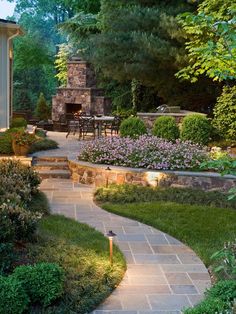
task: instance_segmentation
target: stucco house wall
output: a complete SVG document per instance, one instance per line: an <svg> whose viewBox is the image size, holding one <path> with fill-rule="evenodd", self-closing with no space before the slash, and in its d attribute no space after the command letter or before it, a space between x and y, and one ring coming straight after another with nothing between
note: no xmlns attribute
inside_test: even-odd
<svg viewBox="0 0 236 314"><path fill-rule="evenodd" d="M8 129L10 122L10 117L12 113L12 70L13 56L12 39L17 36L22 34L22 30L21 30L19 25L14 22L0 19L0 130Z"/></svg>

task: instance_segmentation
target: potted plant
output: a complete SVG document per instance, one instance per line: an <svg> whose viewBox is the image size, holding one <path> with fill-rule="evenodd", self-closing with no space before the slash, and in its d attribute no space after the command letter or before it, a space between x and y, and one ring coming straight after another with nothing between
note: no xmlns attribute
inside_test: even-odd
<svg viewBox="0 0 236 314"><path fill-rule="evenodd" d="M31 146L36 140L36 139L35 135L27 133L25 130L20 130L12 134L12 147L15 155L18 156L26 156L28 153Z"/></svg>

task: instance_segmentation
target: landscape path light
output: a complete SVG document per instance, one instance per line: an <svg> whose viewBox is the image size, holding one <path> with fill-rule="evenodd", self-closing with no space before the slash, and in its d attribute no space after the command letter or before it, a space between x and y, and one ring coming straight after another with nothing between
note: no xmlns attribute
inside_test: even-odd
<svg viewBox="0 0 236 314"><path fill-rule="evenodd" d="M112 266L113 264L113 238L117 235L111 230L107 233L107 237L109 238L109 244L110 258L110 262Z"/></svg>
<svg viewBox="0 0 236 314"><path fill-rule="evenodd" d="M108 187L109 179L109 171L111 171L111 169L112 168L108 167L104 170L107 172L106 177L106 189Z"/></svg>

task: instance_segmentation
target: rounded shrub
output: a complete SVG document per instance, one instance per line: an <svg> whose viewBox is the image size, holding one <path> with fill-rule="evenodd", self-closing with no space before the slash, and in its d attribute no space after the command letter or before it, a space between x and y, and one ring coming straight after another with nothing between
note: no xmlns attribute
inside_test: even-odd
<svg viewBox="0 0 236 314"><path fill-rule="evenodd" d="M128 137L135 138L147 133L147 129L144 123L140 118L136 117L130 117L122 121L120 128L120 135L123 137Z"/></svg>
<svg viewBox="0 0 236 314"><path fill-rule="evenodd" d="M221 95L217 100L217 102L213 111L214 114L213 125L218 131L219 133L223 138L232 140L236 140L236 86L230 87L225 86Z"/></svg>
<svg viewBox="0 0 236 314"><path fill-rule="evenodd" d="M27 126L27 122L24 118L18 117L16 118L14 118L12 119L10 127L13 128L19 128L23 127L26 128Z"/></svg>
<svg viewBox="0 0 236 314"><path fill-rule="evenodd" d="M49 305L63 293L64 279L64 272L61 267L56 264L50 263L41 263L31 266L20 266L16 268L13 273L13 276L22 283L23 286L30 298L31 302L37 302L45 306Z"/></svg>
<svg viewBox="0 0 236 314"><path fill-rule="evenodd" d="M157 118L154 124L152 132L155 136L171 141L173 141L179 138L179 129L174 118L174 117L167 116L164 116Z"/></svg>
<svg viewBox="0 0 236 314"><path fill-rule="evenodd" d="M204 116L200 114L192 114L187 116L183 119L181 133L181 139L185 141L188 140L194 143L205 145L209 142L211 134L211 129L212 129L208 119Z"/></svg>
<svg viewBox="0 0 236 314"><path fill-rule="evenodd" d="M20 314L25 312L25 311L28 307L29 302L29 298L26 293L20 281L16 278L12 276L6 277L0 276L0 314L7 314L5 313L14 314Z"/></svg>

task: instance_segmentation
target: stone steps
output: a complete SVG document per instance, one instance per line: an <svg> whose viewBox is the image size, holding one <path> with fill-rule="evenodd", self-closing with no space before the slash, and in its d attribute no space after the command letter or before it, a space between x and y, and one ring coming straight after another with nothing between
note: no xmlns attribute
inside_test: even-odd
<svg viewBox="0 0 236 314"><path fill-rule="evenodd" d="M68 170L68 162L53 162L39 161L41 162L37 162L36 167L39 170L45 170L43 171L50 170L57 170L59 169L64 170Z"/></svg>
<svg viewBox="0 0 236 314"><path fill-rule="evenodd" d="M33 163L34 170L38 172L38 173L41 178L42 179L55 178L60 179L70 179L71 175L68 164L68 160L67 157L61 156L59 157L42 157L34 158Z"/></svg>
<svg viewBox="0 0 236 314"><path fill-rule="evenodd" d="M68 158L65 156L43 156L41 157L37 157L33 159L37 162L68 162Z"/></svg>

